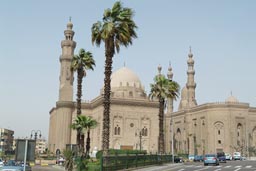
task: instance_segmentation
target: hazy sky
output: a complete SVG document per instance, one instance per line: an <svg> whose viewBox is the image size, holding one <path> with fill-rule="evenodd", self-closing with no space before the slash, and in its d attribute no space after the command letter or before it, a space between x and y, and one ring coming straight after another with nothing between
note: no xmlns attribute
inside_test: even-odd
<svg viewBox="0 0 256 171"><path fill-rule="evenodd" d="M194 56L195 64L196 97L198 104L217 101L224 102L231 92L237 97L240 102L248 102L252 106L256 106L256 95L255 91L256 85L255 74L256 56L256 1L250 0L206 0L123 0L123 6L132 8L135 12L134 20L138 26L138 38L133 41L133 45L127 48L122 47L120 53L114 56L113 69L114 71L123 66L125 61L127 67L133 70L140 78L142 83L145 87L147 94L149 90L149 84L153 82L153 78L157 73L157 65L162 65L164 74L166 74L170 61L174 72L174 78L182 87L186 84L187 57L191 45ZM58 99L59 78L60 68L59 57L62 53L60 44L64 37L63 32L71 15L75 33L74 39L77 43L76 54L81 47L92 52L96 61L96 67L94 72L89 71L83 83L83 100L91 100L99 94L103 84L104 74L104 44L99 48L91 44L91 27L94 22L102 19L104 9L111 8L115 0L46 0L40 1L30 0L18 1L2 0L0 4L0 31L1 35L0 46L0 117L0 127L11 129L15 131L15 138L29 136L32 130L41 130L43 137L48 138L49 112ZM180 100L175 103L176 108Z"/></svg>

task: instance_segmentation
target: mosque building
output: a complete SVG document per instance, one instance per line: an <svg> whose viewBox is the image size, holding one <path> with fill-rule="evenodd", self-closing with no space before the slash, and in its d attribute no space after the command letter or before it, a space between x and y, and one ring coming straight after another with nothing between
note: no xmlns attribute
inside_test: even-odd
<svg viewBox="0 0 256 171"><path fill-rule="evenodd" d="M178 111L174 112L172 99L168 99L167 111L164 117L165 133L165 152L171 152L173 146L174 153L199 154L214 153L223 151L231 153L237 151L246 153L249 147L256 146L256 107L250 107L249 103L241 103L233 96L228 97L225 102L217 103L206 103L198 105L196 99L196 84L194 78L195 75L193 55L190 49L188 56L187 82L181 93L181 98ZM158 119L159 106L159 102L150 100L147 95L139 77L130 69L124 66L113 73L111 77L111 99L110 122L110 149L140 149L154 153L158 151L159 118ZM73 39L74 35L73 24L69 21L67 28L64 32L65 38L61 43L62 51L60 58L60 77L59 98L55 106L50 111L48 147L51 152L56 152L57 149L61 150L65 149L67 145L76 144L76 131L71 130L70 126L76 117L76 103L73 99L73 86L74 76L70 69L71 61L76 47L76 43ZM99 123L96 128L91 130L91 147L100 150L102 146L103 99L103 89L101 89L101 93L89 102L82 102L82 114L93 117ZM169 67L167 77L171 80L173 75L171 66ZM158 67L159 73L161 72L161 67Z"/></svg>

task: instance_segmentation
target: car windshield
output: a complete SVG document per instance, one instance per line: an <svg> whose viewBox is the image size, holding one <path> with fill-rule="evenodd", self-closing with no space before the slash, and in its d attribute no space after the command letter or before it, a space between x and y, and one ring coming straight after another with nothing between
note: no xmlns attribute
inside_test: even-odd
<svg viewBox="0 0 256 171"><path fill-rule="evenodd" d="M217 153L218 158L219 157L224 156L226 155L223 153Z"/></svg>
<svg viewBox="0 0 256 171"><path fill-rule="evenodd" d="M18 164L14 161L16 160L10 160L4 165L11 166L16 166Z"/></svg>
<svg viewBox="0 0 256 171"><path fill-rule="evenodd" d="M215 154L206 154L205 157L215 157Z"/></svg>

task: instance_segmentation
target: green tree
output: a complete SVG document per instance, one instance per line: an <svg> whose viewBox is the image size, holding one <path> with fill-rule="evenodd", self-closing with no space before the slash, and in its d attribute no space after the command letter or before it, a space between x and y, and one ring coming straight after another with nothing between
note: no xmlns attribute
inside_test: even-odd
<svg viewBox="0 0 256 171"><path fill-rule="evenodd" d="M85 155L87 159L88 158L90 149L90 130L96 127L98 123L97 122L96 120L95 120L90 117L87 117L84 119L85 125L84 124L85 128L87 131L86 147L86 151Z"/></svg>
<svg viewBox="0 0 256 171"><path fill-rule="evenodd" d="M150 92L149 96L151 100L152 99L157 98L159 102L159 133L158 148L158 152L160 153L164 153L164 126L163 119L164 114L165 100L168 98L176 100L179 95L179 91L180 87L178 83L174 81L167 79L164 75L158 74L160 75L155 76L153 84L150 84Z"/></svg>
<svg viewBox="0 0 256 171"><path fill-rule="evenodd" d="M65 163L64 164L65 170L70 171L74 170L73 169L74 164L74 160L73 159L74 155L72 151L67 149L64 149L63 152L65 159Z"/></svg>
<svg viewBox="0 0 256 171"><path fill-rule="evenodd" d="M72 129L78 130L80 135L81 135L81 144L83 144L83 146L81 146L81 151L80 151L82 154L82 159L85 156L87 159L89 155L90 145L90 130L96 127L97 125L97 121L93 119L89 116L82 115L78 115L74 121L71 126ZM87 131L86 147L86 151L84 155L84 132Z"/></svg>
<svg viewBox="0 0 256 171"><path fill-rule="evenodd" d="M137 27L135 23L132 18L134 14L133 9L123 7L120 1L116 1L111 9L106 9L104 12L102 22L98 21L99 22L94 23L91 29L92 33L92 43L97 45L95 46L100 46L101 42L105 42L105 68L104 75L105 73L104 84L104 98L103 105L104 103L103 120L102 145L103 155L107 155L109 150L110 118L109 119L110 109L110 103L111 79L112 69L113 57L115 53L120 51L120 46L124 46L127 47L132 44L133 38L137 38L137 35L135 31Z"/></svg>
<svg viewBox="0 0 256 171"><path fill-rule="evenodd" d="M77 115L81 115L81 103L82 89L82 85L83 77L87 76L86 75L86 70L94 70L95 63L92 53L83 49L80 49L78 55L74 55L71 62L71 70L72 72L77 71L77 111ZM84 138L83 136L85 135L81 135L79 130L77 130L77 135L76 140L78 147L79 151L84 145L80 140Z"/></svg>

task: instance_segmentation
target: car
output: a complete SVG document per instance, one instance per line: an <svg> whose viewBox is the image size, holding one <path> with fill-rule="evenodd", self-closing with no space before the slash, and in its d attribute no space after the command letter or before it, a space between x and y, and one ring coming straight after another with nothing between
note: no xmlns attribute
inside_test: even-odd
<svg viewBox="0 0 256 171"><path fill-rule="evenodd" d="M61 157L57 159L56 164L60 165L64 165L65 159L62 157Z"/></svg>
<svg viewBox="0 0 256 171"><path fill-rule="evenodd" d="M194 159L194 155L188 155L188 160L193 161Z"/></svg>
<svg viewBox="0 0 256 171"><path fill-rule="evenodd" d="M241 160L241 153L239 152L234 152L233 155L233 160Z"/></svg>
<svg viewBox="0 0 256 171"><path fill-rule="evenodd" d="M219 162L223 162L226 163L226 157L224 152L218 152L217 155L218 160L219 158Z"/></svg>
<svg viewBox="0 0 256 171"><path fill-rule="evenodd" d="M174 156L174 163L182 163L183 162L183 158L182 157Z"/></svg>
<svg viewBox="0 0 256 171"><path fill-rule="evenodd" d="M23 165L21 161L20 163L15 161L16 160L9 160L1 169L0 167L0 171L24 171L24 163ZM30 166L27 164L26 163L25 170L26 171L32 171L31 166Z"/></svg>
<svg viewBox="0 0 256 171"><path fill-rule="evenodd" d="M206 166L210 164L220 165L219 164L219 160L217 156L217 154L206 154L204 157L204 166Z"/></svg>
<svg viewBox="0 0 256 171"><path fill-rule="evenodd" d="M3 167L4 163L4 162L0 157L0 167Z"/></svg>
<svg viewBox="0 0 256 171"><path fill-rule="evenodd" d="M199 162L203 161L204 158L203 155L196 155L194 158L194 162Z"/></svg>
<svg viewBox="0 0 256 171"><path fill-rule="evenodd" d="M225 156L226 160L232 160L232 155L229 153L225 153Z"/></svg>

